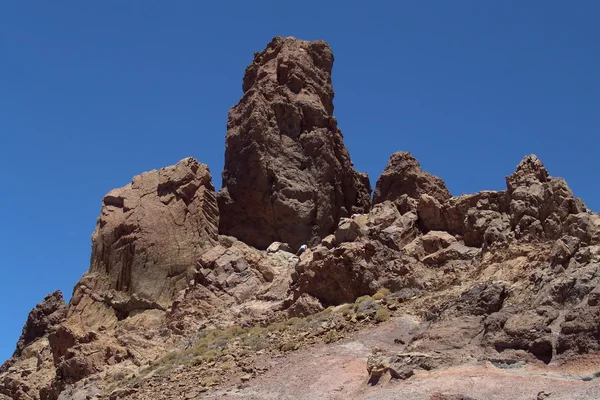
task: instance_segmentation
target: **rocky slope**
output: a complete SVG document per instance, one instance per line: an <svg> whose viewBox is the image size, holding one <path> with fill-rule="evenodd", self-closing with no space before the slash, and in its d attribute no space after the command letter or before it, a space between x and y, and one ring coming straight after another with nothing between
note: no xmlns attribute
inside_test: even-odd
<svg viewBox="0 0 600 400"><path fill-rule="evenodd" d="M59 291L48 296L30 314L14 354L0 369L0 396L18 400L95 399L187 399L232 396L243 398L347 398L474 399L593 398L600 393L596 368L600 347L600 216L588 210L560 178L551 177L537 156L527 156L506 179L507 190L452 197L441 179L423 171L413 156L405 152L395 153L377 183L372 207L368 179L354 171L332 114L331 51L325 43L276 37L245 71L243 99L229 113L224 189L216 195L208 167L189 157L172 166L135 176L131 184L106 194L93 237L91 267L76 286L67 307ZM305 240L312 246L298 258L292 253Z"/></svg>

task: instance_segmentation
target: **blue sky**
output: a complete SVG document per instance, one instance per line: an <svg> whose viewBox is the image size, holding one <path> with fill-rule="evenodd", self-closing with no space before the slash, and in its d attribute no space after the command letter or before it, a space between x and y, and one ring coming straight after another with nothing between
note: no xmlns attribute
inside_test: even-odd
<svg viewBox="0 0 600 400"><path fill-rule="evenodd" d="M89 267L91 239L103 195L113 188L127 184L135 174L172 164L189 155L210 166L217 188L221 185L227 112L240 99L243 68L276 35L328 40L334 51L335 112L357 170L369 172L373 186L392 152L410 150L426 170L442 177L454 195L488 189L504 189L504 180L524 155L536 152L554 176L564 176L574 192L596 211L600 211L598 177L600 173L600 79L599 26L600 3L593 1L562 2L554 1L326 1L107 1L95 2L65 1L0 2L0 241L2 278L0 282L0 360L11 355L29 310L49 292L60 288L69 299L74 284Z"/></svg>

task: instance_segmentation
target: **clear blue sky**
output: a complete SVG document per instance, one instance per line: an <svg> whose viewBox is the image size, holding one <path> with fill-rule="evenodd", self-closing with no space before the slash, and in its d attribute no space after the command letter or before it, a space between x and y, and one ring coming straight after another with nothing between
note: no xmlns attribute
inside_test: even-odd
<svg viewBox="0 0 600 400"><path fill-rule="evenodd" d="M189 155L209 165L218 188L223 165L227 110L239 100L244 66L276 35L328 40L334 51L335 112L357 170L369 172L373 187L392 151L411 150L425 169L442 177L454 195L488 189L504 189L504 180L524 155L536 152L554 176L564 176L577 196L582 197L593 210L600 211L600 159L600 51L600 3L593 1L328 1L105 1L93 2L6 1L0 3L0 241L2 277L0 281L0 360L10 356L30 309L48 293L60 288L69 299L74 284L89 267L91 237L104 193L128 183L135 174L172 164Z"/></svg>

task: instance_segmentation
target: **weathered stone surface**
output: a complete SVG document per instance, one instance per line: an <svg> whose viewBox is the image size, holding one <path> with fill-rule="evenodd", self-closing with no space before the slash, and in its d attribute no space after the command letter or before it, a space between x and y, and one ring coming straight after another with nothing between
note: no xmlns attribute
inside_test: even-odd
<svg viewBox="0 0 600 400"><path fill-rule="evenodd" d="M268 321L289 297L288 292L294 265L299 259L286 251L279 250L275 252L267 251L260 251L237 240L224 240L221 236L220 244L204 252L199 258L193 283L181 293L179 298L175 301L167 317L167 323L170 329L179 334L183 335L205 324L226 321L254 323Z"/></svg>
<svg viewBox="0 0 600 400"><path fill-rule="evenodd" d="M581 308L575 308L568 313L560 327L560 334L558 340L557 352L560 354L568 352L578 354L591 352L600 350L600 338L599 334L600 320L600 307L596 306Z"/></svg>
<svg viewBox="0 0 600 400"><path fill-rule="evenodd" d="M496 282L487 283L482 282L462 294L458 300L457 305L457 311L475 315L482 315L489 314L500 311L503 305L503 303L508 294L505 287L502 283Z"/></svg>
<svg viewBox="0 0 600 400"><path fill-rule="evenodd" d="M35 308L30 312L27 320L24 326L15 351L12 357L19 357L27 346L35 340L44 336L54 327L63 322L67 314L67 306L63 298L61 291L55 291L45 297L43 301L37 304ZM5 370L8 365L4 365L0 370Z"/></svg>
<svg viewBox="0 0 600 400"><path fill-rule="evenodd" d="M270 245L269 246L266 250L269 253L275 253L279 251L283 251L287 252L292 253L292 249L291 248L287 243L275 242Z"/></svg>
<svg viewBox="0 0 600 400"><path fill-rule="evenodd" d="M426 194L442 202L452 197L443 180L422 170L418 161L408 152L398 152L392 154L384 171L378 180L375 189L373 202L376 204L387 200L394 201L399 199L403 195L416 199L420 198L421 195Z"/></svg>
<svg viewBox="0 0 600 400"><path fill-rule="evenodd" d="M305 293L303 293L288 309L288 315L291 317L305 317L309 315L317 313L323 310L323 308L319 301L315 298Z"/></svg>
<svg viewBox="0 0 600 400"><path fill-rule="evenodd" d="M333 113L333 92L331 81L333 55L327 43L321 41L309 42L290 38L276 37L263 52L256 54L254 60L246 69L243 84L244 95L238 104L231 109L227 126L225 164L223 175L223 188L218 195L220 213L220 233L235 236L247 244L264 249L275 241L289 243L294 250L304 243L314 244L335 230L340 218L368 211L370 204L370 186L367 175L355 172Z"/></svg>
<svg viewBox="0 0 600 400"><path fill-rule="evenodd" d="M228 125L225 186L217 201L207 167L191 159L134 178L131 184L107 194L93 239L92 266L76 286L68 311L59 292L50 295L31 312L13 358L0 369L0 396L18 400L54 400L125 397L135 400L202 397L212 386L236 384L242 397L270 364L285 368L263 376L289 375L290 367L269 358L321 341L331 343L352 332L352 340L326 349L325 358L299 356L319 371L336 366L322 360L348 360L350 375L319 381L335 391L345 381L338 398L365 391L349 391L358 369L364 368L363 349L380 343L390 352L368 357L369 380L410 378L417 371L451 367L475 369L485 388L485 374L502 375L486 363L499 367L535 364L561 374L563 363L576 361L574 372L600 351L600 216L587 210L561 179L551 177L536 156L527 156L507 179L507 191L488 191L451 198L440 180L425 173L408 153L395 154L377 186L376 203L369 211L368 182L353 170L332 113L331 53L326 43L277 38L248 67L244 81L244 98L231 111ZM423 389L426 374L417 373L409 382L392 384L419 386L423 397L457 398L438 387ZM267 251L260 250L231 236L218 235L219 212L227 210L222 228ZM304 242L311 246L299 257L292 253ZM437 380L454 374L429 374ZM314 398L323 398L332 393L320 391Z"/></svg>
<svg viewBox="0 0 600 400"><path fill-rule="evenodd" d="M345 242L351 242L362 236L364 236L366 232L362 231L360 226L357 222L350 218L343 218L340 222L334 234L334 244L338 245Z"/></svg>
<svg viewBox="0 0 600 400"><path fill-rule="evenodd" d="M378 279L386 279L382 274L386 269L387 261L399 255L390 249L376 242L363 243L359 242L349 242L330 250L322 246L317 246L295 266L299 276L294 287L298 294L307 293L317 298L326 305L337 304L352 302L359 296L375 293L382 286ZM391 277L389 273L387 278Z"/></svg>
<svg viewBox="0 0 600 400"><path fill-rule="evenodd" d="M553 343L550 325L559 315L555 312L549 312L543 309L531 310L512 314L511 310L505 310L489 315L485 322L485 339L499 351L504 351L508 349L521 350L529 351L537 358L547 363L551 361L553 354Z"/></svg>
<svg viewBox="0 0 600 400"><path fill-rule="evenodd" d="M570 215L584 213L587 209L581 200L574 197L563 178L551 178L540 160L533 154L523 159L514 173L506 178L507 184L507 193L511 218L511 224L517 238L543 237L551 239L558 239L565 232L564 225Z"/></svg>
<svg viewBox="0 0 600 400"><path fill-rule="evenodd" d="M550 177L546 169L536 156L530 155L523 159L514 173L507 177L507 190L498 192L486 191L474 194L451 198L442 202L427 194L421 195L417 206L420 224L423 230L440 230L462 236L466 245L475 247L498 244L505 245L516 238L525 240L548 239L558 239L565 235L571 235L587 243L592 243L599 238L595 214L588 213L586 207L580 199L575 198L563 179Z"/></svg>
<svg viewBox="0 0 600 400"><path fill-rule="evenodd" d="M175 165L136 176L129 185L112 191L105 196L97 226L92 238L92 253L90 270L77 285L71 304L71 313L84 312L103 313L100 303L88 308L89 301L83 299L93 294L103 300L94 302L107 304L118 312L117 318L122 319L135 309L168 308L178 292L186 287L200 254L218 242L218 211L214 189L208 167L191 158L185 158Z"/></svg>
<svg viewBox="0 0 600 400"><path fill-rule="evenodd" d="M554 244L550 255L552 260L553 264L559 264L563 265L566 264L577 251L581 242L578 238L566 235L561 238L557 240Z"/></svg>

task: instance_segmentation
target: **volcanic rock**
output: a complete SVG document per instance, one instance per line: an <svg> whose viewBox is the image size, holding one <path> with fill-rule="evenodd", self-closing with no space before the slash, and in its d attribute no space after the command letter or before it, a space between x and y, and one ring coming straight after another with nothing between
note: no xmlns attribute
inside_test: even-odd
<svg viewBox="0 0 600 400"><path fill-rule="evenodd" d="M90 270L77 285L71 303L71 313L88 313L87 317L81 317L96 328L102 323L109 324L111 309L117 319L122 319L135 310L168 308L178 292L186 287L193 274L197 260L202 252L214 246L218 240L218 207L208 167L191 158L185 158L175 165L156 171L147 172L133 178L132 183L108 193L103 200L101 213L92 240L92 253Z"/></svg>
<svg viewBox="0 0 600 400"><path fill-rule="evenodd" d="M303 385L312 398L364 396L364 351L376 343L386 348L367 359L371 383L383 382L372 391L385 390L387 377L397 379L389 388L398 392L409 386L419 398L469 398L450 394L456 387L456 370L462 377L473 372L482 382L473 393L479 398L500 386L486 384L496 377L537 381L544 375L576 377L586 367L588 376L550 381L553 394L559 381L578 384L580 394L593 373L600 346L600 215L590 212L561 179L552 177L536 156L526 156L507 180L507 190L451 197L441 180L424 172L409 153L396 153L378 183L375 205L369 210L369 185L366 177L354 172L332 113L331 52L326 43L275 38L245 71L242 101L230 111L223 190L216 197L207 167L188 157L176 165L136 176L131 184L106 194L93 238L91 267L75 288L68 310L59 292L50 295L31 312L14 355L0 370L0 395L17 400L52 400L120 397L135 400L202 397L221 398L234 385L239 396L282 395L274 386ZM293 358L273 362L273 357L294 357L293 351L323 342L317 359L310 348L297 358L309 364L295 364ZM293 383L288 379L294 365L306 365ZM500 368L530 368L522 374L503 374ZM429 371L451 367L450 374L421 374L419 370ZM292 253L304 242L310 246L299 258ZM342 337L352 338L339 347L327 345ZM449 376L454 386L437 385ZM435 378L435 388L421 384ZM318 384L305 386L312 376Z"/></svg>
<svg viewBox="0 0 600 400"><path fill-rule="evenodd" d="M400 199L401 195L406 195L411 198L418 199L422 194L427 194L439 201L442 202L452 197L443 180L438 177L423 171L418 161L408 152L397 152L392 154L386 167L376 184L373 200L374 204L380 203L386 200L394 201Z"/></svg>
<svg viewBox="0 0 600 400"><path fill-rule="evenodd" d="M260 53L256 53L253 61L246 69L243 81L244 94L239 103L230 110L227 126L225 161L222 190L217 194L221 218L219 228L221 234L231 235L250 245L264 250L274 241L288 243L294 250L304 243L314 244L334 231L340 218L367 212L370 206L370 185L367 175L355 171L333 114L333 93L331 75L334 58L329 45L322 41L309 42L290 38L277 37Z"/></svg>
<svg viewBox="0 0 600 400"><path fill-rule="evenodd" d="M55 291L45 297L43 301L37 304L35 308L30 312L18 342L13 357L19 357L26 346L37 339L42 337L46 334L54 327L63 322L67 314L67 306L63 298L61 291Z"/></svg>
<svg viewBox="0 0 600 400"><path fill-rule="evenodd" d="M482 245L505 244L514 238L526 240L545 239L560 239L564 234L574 236L587 244L599 238L597 217L588 213L584 203L575 197L562 178L552 178L538 158L534 154L524 158L519 164L515 172L506 178L507 190L498 192L488 191L451 198L445 201L440 201L428 194L421 195L417 206L420 224L423 230L440 230L464 237L464 241L467 246L478 247Z"/></svg>

